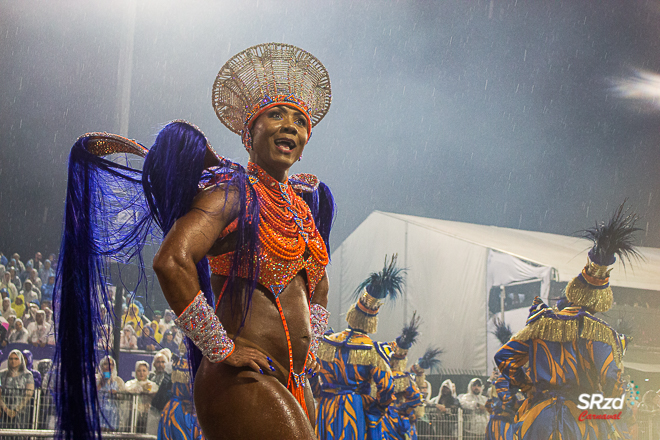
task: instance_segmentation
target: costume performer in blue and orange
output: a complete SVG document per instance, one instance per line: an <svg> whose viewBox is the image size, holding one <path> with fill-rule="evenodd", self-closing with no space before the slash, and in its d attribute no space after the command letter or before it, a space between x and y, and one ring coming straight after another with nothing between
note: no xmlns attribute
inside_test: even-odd
<svg viewBox="0 0 660 440"><path fill-rule="evenodd" d="M520 406L516 397L517 389L511 387L507 379L498 371L497 377L493 383L488 401L486 403L486 408L490 415L488 424L486 430L486 440L512 440L514 431L513 427L514 423L514 419Z"/></svg>
<svg viewBox="0 0 660 440"><path fill-rule="evenodd" d="M637 216L625 214L621 205L608 223L598 223L595 228L587 230L585 236L593 240L595 246L589 251L588 262L582 272L566 286L566 296L570 304L561 310L548 308L540 299L536 299L525 327L517 333L497 352L495 359L499 369L511 386L518 387L529 395L518 411L513 439L534 440L563 439L595 440L628 438L624 425L610 420L580 420L582 411L577 408L578 396L583 393L593 394L602 392L605 397L622 397L623 385L621 378L623 352L625 340L604 321L594 316L595 312L605 312L612 306L613 296L609 283L609 266L615 262L615 255L628 260L638 254L632 244L631 234L637 230L634 225ZM522 368L529 361L529 374Z"/></svg>
<svg viewBox="0 0 660 440"><path fill-rule="evenodd" d="M415 342L418 335L419 319L414 312L410 323L402 329L402 333L395 341L390 344L393 350L390 362L394 385L395 400L388 408L382 422L382 429L383 439L402 440L417 439L416 422L417 418L423 415L423 401L422 394L415 381L415 376L407 371L407 352Z"/></svg>
<svg viewBox="0 0 660 440"><path fill-rule="evenodd" d="M176 360L172 366L172 396L163 409L158 427L158 440L203 440L204 438L197 422L197 418L193 408L192 397L191 382L189 372L189 365L185 354ZM181 353L186 353L185 348Z"/></svg>
<svg viewBox="0 0 660 440"><path fill-rule="evenodd" d="M321 340L318 351L318 362L320 366L319 381L321 385L321 392L316 429L320 440L381 439L381 420L390 403L394 400L394 390L389 361L390 352L387 344L376 343L367 334L377 332L378 319L377 314L383 300L394 297L399 294L403 282L400 269L396 268L394 256L390 264L386 264L381 272L372 274L356 289L356 293L362 293L358 300L348 311L346 317L349 326L348 330L324 336ZM375 389L372 397L372 383Z"/></svg>
<svg viewBox="0 0 660 440"><path fill-rule="evenodd" d="M490 378L491 386L489 393L489 398L486 403L486 409L490 415L486 431L486 440L513 440L514 420L521 403L517 398L518 389L510 386L509 381L502 375L496 366ZM512 332L509 326L499 319L495 318L495 331L492 332L502 344L506 344L512 336Z"/></svg>
<svg viewBox="0 0 660 440"><path fill-rule="evenodd" d="M305 374L309 368L316 369L315 352L326 325L328 243L335 205L329 189L314 176L306 174L289 175L289 168L300 160L313 128L329 110L331 95L329 77L323 65L312 55L290 44L270 43L250 47L231 58L219 71L212 92L212 103L221 122L241 137L250 159L247 168L215 154L201 130L186 121L174 121L162 129L150 150L133 141L105 133L93 133L80 138L71 151L64 236L60 255L58 302L59 317L56 353L59 419L58 430L64 437L93 438L100 434L95 391L90 376L100 306L113 310L108 301L109 261L134 264L143 271L142 249L150 241L163 241L152 263L163 292L189 342L191 369L195 375L194 399L199 423L206 439L253 438L314 438L314 404ZM141 171L112 162L102 157L112 153L132 153L146 158Z"/></svg>

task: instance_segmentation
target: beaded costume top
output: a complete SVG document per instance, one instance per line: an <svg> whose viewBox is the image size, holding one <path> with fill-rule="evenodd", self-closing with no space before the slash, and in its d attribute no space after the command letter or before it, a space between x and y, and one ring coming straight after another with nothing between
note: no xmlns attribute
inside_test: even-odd
<svg viewBox="0 0 660 440"><path fill-rule="evenodd" d="M248 165L249 182L256 194L259 204L259 261L258 282L269 289L277 298L299 271L305 269L307 274L308 294L311 299L315 288L324 275L329 260L325 244L315 225L310 209L303 199L298 195L291 182L293 177L285 184L279 182L251 161ZM229 276L231 271L233 251L217 256L208 258L212 272L217 275ZM237 219L222 232L223 239L237 228ZM314 181L316 177L309 175L303 175L304 179ZM240 270L238 275L245 278L244 270ZM300 179L301 175L295 175Z"/></svg>

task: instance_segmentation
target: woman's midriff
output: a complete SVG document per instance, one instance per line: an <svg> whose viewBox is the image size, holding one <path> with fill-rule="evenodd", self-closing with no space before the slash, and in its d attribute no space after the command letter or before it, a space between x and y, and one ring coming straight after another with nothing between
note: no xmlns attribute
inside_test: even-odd
<svg viewBox="0 0 660 440"><path fill-rule="evenodd" d="M284 367L284 371L276 367L275 377L286 387L288 378L289 352L286 335L281 317L272 293L261 285L257 285L252 298L252 302L244 326L240 331L237 343L245 341L251 346L258 349ZM307 353L311 338L309 307L307 301L306 279L299 273L282 292L279 297L290 335L294 369L294 373L301 373L304 367ZM225 292L217 309L216 313L231 338L235 340L240 324L243 309L242 304L234 304L234 309L232 314L229 295ZM226 277L213 275L211 280L213 289L216 295L222 290Z"/></svg>

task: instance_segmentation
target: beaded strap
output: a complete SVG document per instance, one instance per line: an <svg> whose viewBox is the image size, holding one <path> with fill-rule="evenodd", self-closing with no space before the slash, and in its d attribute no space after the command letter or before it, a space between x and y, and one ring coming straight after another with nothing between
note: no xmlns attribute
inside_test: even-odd
<svg viewBox="0 0 660 440"><path fill-rule="evenodd" d="M319 304L313 303L310 308L311 316L312 342L311 340L309 352L315 355L319 346L319 342L326 330L328 326L329 315L330 315L329 311Z"/></svg>
<svg viewBox="0 0 660 440"><path fill-rule="evenodd" d="M201 290L194 299L181 314L180 316L175 319L175 324L185 333L210 361L216 363L224 361L234 350L234 342L228 337L226 332L215 313L211 305L208 304Z"/></svg>

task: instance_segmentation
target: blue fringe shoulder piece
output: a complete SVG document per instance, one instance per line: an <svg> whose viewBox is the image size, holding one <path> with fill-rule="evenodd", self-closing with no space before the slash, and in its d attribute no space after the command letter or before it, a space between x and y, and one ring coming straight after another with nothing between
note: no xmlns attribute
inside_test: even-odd
<svg viewBox="0 0 660 440"><path fill-rule="evenodd" d="M96 343L102 326L100 308L104 305L108 311L112 311L107 286L110 277L109 260L136 265L142 269L142 249L152 238L151 216L143 197L140 171L107 160L99 156L114 153L132 153L143 157L147 150L139 144L120 137L103 133L92 133L79 138L72 148L69 158L68 179L63 232L54 293L54 308L56 320L56 349L54 359L54 369L57 373L54 384L56 409L58 415L57 438L70 439L101 438L98 399L96 385ZM142 282L144 271L139 271L138 284Z"/></svg>

